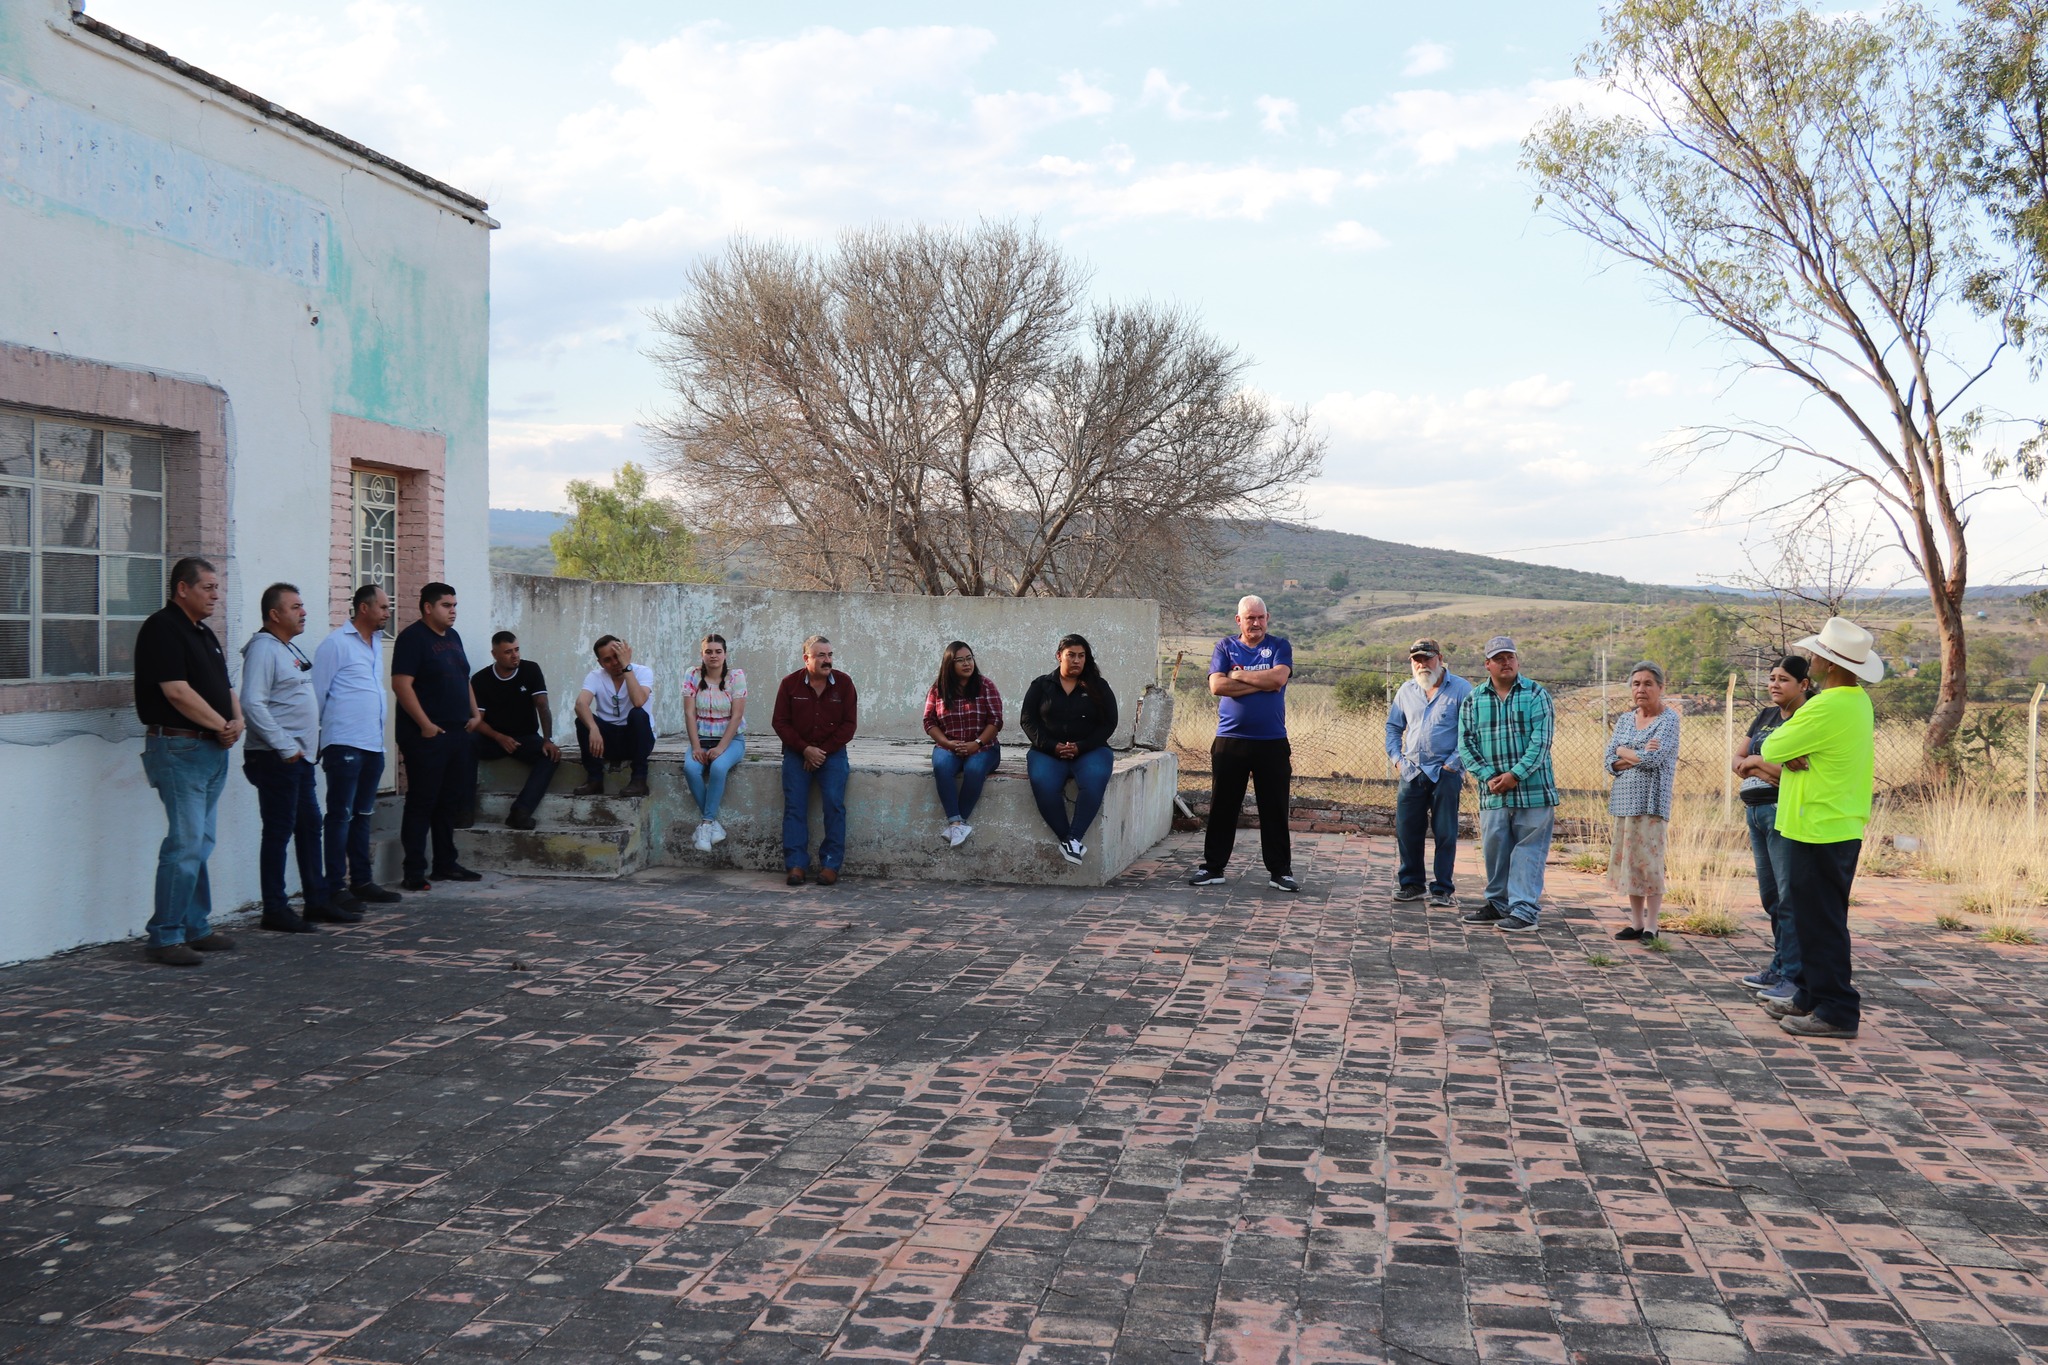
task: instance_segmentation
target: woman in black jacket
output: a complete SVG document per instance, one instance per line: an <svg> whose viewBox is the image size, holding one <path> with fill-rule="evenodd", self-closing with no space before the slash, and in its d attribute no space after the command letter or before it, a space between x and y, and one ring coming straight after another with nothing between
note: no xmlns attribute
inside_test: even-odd
<svg viewBox="0 0 2048 1365"><path fill-rule="evenodd" d="M1022 703L1020 723L1031 745L1027 755L1028 774L1037 808L1055 836L1062 856L1071 863L1081 863L1087 851L1081 840L1100 811L1115 759L1107 744L1118 723L1116 696L1101 674L1085 637L1068 633L1057 645L1058 669L1032 681ZM1071 818L1067 811L1065 788L1071 779L1077 791Z"/></svg>

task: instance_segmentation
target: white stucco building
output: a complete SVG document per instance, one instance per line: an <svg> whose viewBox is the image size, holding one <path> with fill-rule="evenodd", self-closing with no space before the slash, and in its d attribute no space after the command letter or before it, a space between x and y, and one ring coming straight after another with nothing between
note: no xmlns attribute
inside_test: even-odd
<svg viewBox="0 0 2048 1365"><path fill-rule="evenodd" d="M272 580L299 584L310 607L308 648L342 617L355 581L385 581L404 624L423 581L455 583L469 634L489 622L486 417L489 229L486 204L73 10L70 0L0 2L0 847L0 962L137 934L149 917L162 808L144 780L127 662L138 622L163 603L164 568L180 554L201 553L220 565L228 591L213 625L233 661L258 622L257 595ZM257 899L257 805L236 759L220 814L220 845L211 863L216 910Z"/></svg>

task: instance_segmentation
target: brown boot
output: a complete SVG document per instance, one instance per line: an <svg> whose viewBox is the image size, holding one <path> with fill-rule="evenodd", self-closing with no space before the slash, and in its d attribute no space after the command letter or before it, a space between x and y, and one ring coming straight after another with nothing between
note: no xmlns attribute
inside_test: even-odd
<svg viewBox="0 0 2048 1365"><path fill-rule="evenodd" d="M818 871L817 878L820 884L827 886L835 885L839 879L839 874L837 870L829 867L821 867Z"/></svg>
<svg viewBox="0 0 2048 1365"><path fill-rule="evenodd" d="M645 778L633 778L622 790L620 794L622 798L636 798L647 797L650 793L649 784Z"/></svg>
<svg viewBox="0 0 2048 1365"><path fill-rule="evenodd" d="M801 867L790 867L787 871L786 884L790 886L798 886L804 884L806 877L805 870Z"/></svg>
<svg viewBox="0 0 2048 1365"><path fill-rule="evenodd" d="M604 781L600 779L593 781L588 781L575 787L572 791L572 795L580 797L602 797L605 793Z"/></svg>

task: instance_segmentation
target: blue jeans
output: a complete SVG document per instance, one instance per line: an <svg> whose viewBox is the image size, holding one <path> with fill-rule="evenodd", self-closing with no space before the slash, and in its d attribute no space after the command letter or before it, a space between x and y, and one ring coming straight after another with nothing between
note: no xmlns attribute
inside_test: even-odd
<svg viewBox="0 0 2048 1365"><path fill-rule="evenodd" d="M1425 832L1434 833L1433 875L1426 886L1430 893L1447 896L1454 893L1453 877L1458 835L1458 813L1464 773L1446 767L1435 780L1418 770L1414 777L1404 779L1397 792L1396 821L1399 887L1421 889L1425 884L1423 852Z"/></svg>
<svg viewBox="0 0 2048 1365"><path fill-rule="evenodd" d="M160 847L154 890L154 911L146 930L151 946L166 946L208 937L210 933L211 896L207 861L215 845L217 805L226 783L230 752L210 739L146 737L142 763L150 785L155 788L166 810L168 829Z"/></svg>
<svg viewBox="0 0 2048 1365"><path fill-rule="evenodd" d="M1027 751L1027 769L1034 799L1043 819L1059 842L1083 837L1099 813L1114 766L1114 753L1106 745L1084 753L1068 761L1034 748ZM1066 808L1065 787L1071 779L1077 791L1071 819Z"/></svg>
<svg viewBox="0 0 2048 1365"><path fill-rule="evenodd" d="M1774 951L1769 969L1796 986L1800 978L1801 954L1790 902L1786 895L1789 849L1786 840L1775 831L1776 804L1746 806L1745 814L1761 901L1773 928Z"/></svg>
<svg viewBox="0 0 2048 1365"><path fill-rule="evenodd" d="M717 821L730 770L743 760L745 749L744 736L735 736L727 749L706 765L692 757L684 759L683 768L689 789L706 821ZM713 740L706 747L714 747L717 741Z"/></svg>
<svg viewBox="0 0 2048 1365"><path fill-rule="evenodd" d="M814 784L822 796L824 836L818 852L818 866L837 870L844 864L846 829L846 792L851 764L843 748L829 755L816 771L805 769L801 753L785 750L782 756L783 820L783 842L786 868L803 868L809 865L809 799Z"/></svg>
<svg viewBox="0 0 2048 1365"><path fill-rule="evenodd" d="M317 795L317 772L314 763L302 757L289 763L275 750L244 749L244 774L258 793L261 827L259 851L259 883L265 912L286 910L288 899L284 878L287 847L295 849L305 906L311 908L327 905L329 894L323 874L321 852L321 816Z"/></svg>
<svg viewBox="0 0 2048 1365"><path fill-rule="evenodd" d="M1539 921L1545 869L1555 818L1554 806L1521 808L1483 808L1480 813L1482 851L1487 877L1486 902L1495 908L1534 923Z"/></svg>
<svg viewBox="0 0 2048 1365"><path fill-rule="evenodd" d="M331 744L321 752L321 763L327 779L327 805L325 819L325 850L326 882L331 894L346 886L363 886L374 882L370 857L371 827L385 757L382 752Z"/></svg>
<svg viewBox="0 0 2048 1365"><path fill-rule="evenodd" d="M1000 762L1000 744L992 744L968 758L961 758L949 749L934 745L932 753L932 767L940 801L949 821L966 821L977 805L987 778Z"/></svg>

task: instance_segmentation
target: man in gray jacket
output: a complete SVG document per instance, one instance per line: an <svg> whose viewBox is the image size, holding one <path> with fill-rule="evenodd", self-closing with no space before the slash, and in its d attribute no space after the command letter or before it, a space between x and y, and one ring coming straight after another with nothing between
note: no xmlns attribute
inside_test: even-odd
<svg viewBox="0 0 2048 1365"><path fill-rule="evenodd" d="M263 928L283 932L312 932L312 921L346 923L361 920L360 912L333 908L323 872L320 812L317 799L318 717L309 658L292 642L305 630L306 610L300 592L291 584L275 583L261 597L262 627L243 648L242 697L247 729L244 774L258 792L262 826L259 864ZM285 889L285 858L288 845L295 845L305 907L304 916L292 911Z"/></svg>

